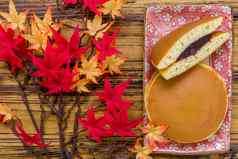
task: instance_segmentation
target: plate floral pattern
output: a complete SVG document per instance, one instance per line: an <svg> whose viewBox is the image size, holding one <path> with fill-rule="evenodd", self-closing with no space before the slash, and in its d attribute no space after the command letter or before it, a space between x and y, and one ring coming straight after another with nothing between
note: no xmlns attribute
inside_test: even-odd
<svg viewBox="0 0 238 159"><path fill-rule="evenodd" d="M147 8L145 22L146 20L145 29L145 47L144 66L145 70L144 75L144 85L149 81L154 69L150 62L150 52L153 45L162 37L166 35L177 28L186 23L197 20L204 16L220 16L224 17L223 24L216 30L229 32L231 36L232 34L232 17L231 8L227 6L219 5L166 5L152 6ZM153 150L159 153L182 154L188 154L188 155L213 153L222 153L228 151L230 147L230 136L231 114L231 95L232 93L231 88L232 76L231 67L232 47L232 35L231 37L216 53L209 57L209 63L223 78L226 83L228 94L229 101L228 110L226 117L219 131L208 139L204 141L198 143L190 144L181 144L172 142L167 145L159 146Z"/></svg>

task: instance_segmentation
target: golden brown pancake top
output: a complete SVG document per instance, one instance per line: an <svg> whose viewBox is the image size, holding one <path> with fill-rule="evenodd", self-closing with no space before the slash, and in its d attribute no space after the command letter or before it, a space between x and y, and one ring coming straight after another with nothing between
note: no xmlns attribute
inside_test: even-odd
<svg viewBox="0 0 238 159"><path fill-rule="evenodd" d="M181 143L194 143L206 139L217 131L224 119L227 109L227 94L224 82L219 75L208 66L203 65L199 65L181 75L170 80L165 80L157 74L151 80L147 86L145 94L145 100L146 108L151 121L156 124L167 124L169 127L165 135L171 139Z"/></svg>

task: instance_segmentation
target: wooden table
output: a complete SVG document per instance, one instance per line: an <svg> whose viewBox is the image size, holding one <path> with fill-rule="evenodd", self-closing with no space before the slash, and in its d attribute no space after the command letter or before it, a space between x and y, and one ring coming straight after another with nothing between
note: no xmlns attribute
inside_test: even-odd
<svg viewBox="0 0 238 159"><path fill-rule="evenodd" d="M234 46L233 57L233 75L232 120L231 143L231 149L238 149L238 62L237 64L238 58L238 33L238 0L159 0L127 0L128 2L124 5L123 12L125 19L120 24L121 32L118 39L117 44L119 48L129 59L122 67L124 74L113 78L113 83L115 84L130 77L135 80L126 93L127 98L134 100L135 104L134 108L131 109L130 116L142 116L143 112L143 92L142 88L143 68L144 36L144 15L146 6L151 4L168 3L184 3L188 4L209 3L220 3L230 5L233 9ZM89 159L93 158L98 159L121 159L136 158L132 154L128 154L127 149L120 140L112 139L98 145L88 141L83 135L81 138L82 144L80 150L85 159ZM33 130L28 116L22 103L16 83L11 79L9 77L9 72L1 65L0 74L0 102L4 102L10 104L12 108L17 109L17 114L21 117L27 130L33 133ZM0 159L13 159L30 158L23 149L21 144L17 138L7 129L1 125L0 128ZM80 14L74 14L74 10L67 10L63 12L57 9L55 0L16 0L17 7L20 11L26 8L37 13L38 15L43 16L47 5L51 5L54 9L54 15L58 18L75 18L80 17ZM52 151L50 154L53 158L58 158L58 145L57 130L54 117L50 116L47 120L47 124L46 137ZM32 94L30 101L34 112L39 116L40 107L38 106L39 102L36 96ZM201 159L210 158L216 159L225 157L226 156L213 155L209 155L211 156L187 157L192 159L197 158ZM8 10L8 0L0 0L0 9L6 11ZM154 155L154 159L177 158L173 156ZM95 102L96 98L93 92L88 99ZM87 105L86 100L82 100L82 105ZM67 135L70 135L71 131L67 131ZM73 122L73 117L69 119ZM85 107L83 107L83 111L85 112Z"/></svg>

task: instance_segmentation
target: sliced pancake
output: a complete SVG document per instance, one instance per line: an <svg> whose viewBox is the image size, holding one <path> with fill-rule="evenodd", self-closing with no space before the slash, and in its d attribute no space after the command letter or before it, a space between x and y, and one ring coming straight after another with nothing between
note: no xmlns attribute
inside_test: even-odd
<svg viewBox="0 0 238 159"><path fill-rule="evenodd" d="M225 84L222 78L210 67L204 64L199 64L185 73L170 80L166 80L161 77L159 73L155 74L145 88L145 107L149 118L155 125L164 124L169 125L169 127L165 134L166 137L179 143L193 143L205 140L218 131L226 115L228 102L227 92Z"/></svg>
<svg viewBox="0 0 238 159"><path fill-rule="evenodd" d="M193 43L203 37L215 31L221 24L224 18L220 17L204 17L199 20L185 24L174 31L165 36L158 41L152 49L151 58L153 65L159 69L164 69L170 65L175 62L182 52Z"/></svg>
<svg viewBox="0 0 238 159"><path fill-rule="evenodd" d="M220 47L228 40L230 36L229 33L221 32L215 32L217 33L213 33L209 39L209 41L207 42L197 50L196 49L192 50L194 49L190 50L195 52L192 53L194 54L183 58L183 57L176 62L171 65L165 69L161 70L160 71L161 75L167 80L179 75L183 73L197 64L201 62L214 52ZM184 53L180 54L183 55L183 54Z"/></svg>

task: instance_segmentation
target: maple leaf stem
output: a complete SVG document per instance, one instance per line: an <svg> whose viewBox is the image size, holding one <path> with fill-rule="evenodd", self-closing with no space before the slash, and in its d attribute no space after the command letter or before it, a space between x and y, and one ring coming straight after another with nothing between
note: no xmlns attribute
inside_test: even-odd
<svg viewBox="0 0 238 159"><path fill-rule="evenodd" d="M96 31L95 35L97 35L99 33L104 30L111 25L112 25L111 22L107 22L109 23L104 27Z"/></svg>
<svg viewBox="0 0 238 159"><path fill-rule="evenodd" d="M72 29L75 29L75 27L71 25L67 24L63 24L64 26Z"/></svg>
<svg viewBox="0 0 238 159"><path fill-rule="evenodd" d="M84 27L87 28L88 19L89 13L87 9L85 9L87 10L83 9L83 17L86 17L84 21ZM82 6L82 8L83 8L83 7Z"/></svg>
<svg viewBox="0 0 238 159"><path fill-rule="evenodd" d="M90 59L93 55L95 51L95 45L92 43L91 51L88 58Z"/></svg>
<svg viewBox="0 0 238 159"><path fill-rule="evenodd" d="M86 35L86 33L83 33L80 37L80 44L82 47L82 43L83 39Z"/></svg>

